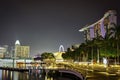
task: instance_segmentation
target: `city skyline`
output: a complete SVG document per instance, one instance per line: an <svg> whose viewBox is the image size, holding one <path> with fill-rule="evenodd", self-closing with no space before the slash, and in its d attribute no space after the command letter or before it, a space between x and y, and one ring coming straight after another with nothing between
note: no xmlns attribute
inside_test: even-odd
<svg viewBox="0 0 120 80"><path fill-rule="evenodd" d="M81 0L72 0L66 1L62 0L54 1L55 0L47 1L32 1L27 0L25 1L20 0L22 1L2 1L1 4L1 11L0 15L1 19L0 28L1 26L0 33L0 45L8 45L12 46L15 45L15 41L18 40L20 40L21 44L30 46L31 48L31 55L33 55L44 52L54 52L59 51L59 46L62 45L64 46L65 50L72 45L77 44L84 42L84 36L82 32L81 34L78 30L85 26L87 24L91 24L97 21L101 18L102 18L105 13L106 12L111 9L116 10L118 17L117 15L118 24L120 24L120 14L119 1L115 0L113 0L107 1L109 0L103 1L99 0L95 1L93 0L89 1Z"/></svg>

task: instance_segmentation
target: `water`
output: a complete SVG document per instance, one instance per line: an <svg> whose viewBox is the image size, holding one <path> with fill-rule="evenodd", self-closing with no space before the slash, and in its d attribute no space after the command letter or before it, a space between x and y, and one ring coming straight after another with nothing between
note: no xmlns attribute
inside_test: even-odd
<svg viewBox="0 0 120 80"><path fill-rule="evenodd" d="M81 80L79 79L74 76L70 74L61 74L64 76L60 76L60 73L53 73L55 72L51 73L53 74L49 73L46 75L46 73L42 73L38 72L40 73L32 72L34 73L24 72L20 72L12 71L4 70L0 70L0 80ZM102 74L96 73L88 73L87 79L85 80L120 80L120 76L110 76Z"/></svg>
<svg viewBox="0 0 120 80"><path fill-rule="evenodd" d="M49 73L46 75L46 73L36 73L32 72L34 73L24 72L20 72L12 71L4 70L0 70L0 80L81 80L79 79L78 79L74 76L67 74L68 75L64 74L64 76L60 76L60 74L58 73L51 73L53 74Z"/></svg>
<svg viewBox="0 0 120 80"><path fill-rule="evenodd" d="M30 74L27 72L20 72L12 71L4 70L0 70L0 80L45 80L45 76L40 75L36 74Z"/></svg>
<svg viewBox="0 0 120 80"><path fill-rule="evenodd" d="M28 75L27 73L18 72L5 70L0 70L0 80L29 80Z"/></svg>

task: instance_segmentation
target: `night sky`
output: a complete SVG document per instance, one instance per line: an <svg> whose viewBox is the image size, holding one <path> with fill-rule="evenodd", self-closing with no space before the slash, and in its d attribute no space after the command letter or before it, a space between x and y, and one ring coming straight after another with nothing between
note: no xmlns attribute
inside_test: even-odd
<svg viewBox="0 0 120 80"><path fill-rule="evenodd" d="M104 16L105 12L106 12L110 9L116 10L117 11L118 19L118 24L120 24L120 9L119 4L120 6L119 0L13 0L5 0L0 2L0 45L5 45L14 46L16 40L19 40L22 46L23 45L27 45L31 47L31 53L30 53L32 56L39 53L48 52L56 52L59 50L59 46L62 45L66 48L64 49L66 49L72 45L77 44L84 42L83 33L79 32L78 30L83 27L87 24L91 24L97 21Z"/></svg>

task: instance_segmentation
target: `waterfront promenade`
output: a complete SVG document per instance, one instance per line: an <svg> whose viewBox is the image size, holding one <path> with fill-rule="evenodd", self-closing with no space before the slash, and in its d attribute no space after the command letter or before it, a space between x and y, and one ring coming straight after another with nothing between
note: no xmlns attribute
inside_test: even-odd
<svg viewBox="0 0 120 80"><path fill-rule="evenodd" d="M0 70L4 70L11 71L23 72L26 73L27 72L29 74L43 75L48 76L48 78L51 77L66 77L67 75L71 75L71 78L77 80L84 80L84 78L81 73L77 72L78 71L71 70L67 68L59 67L61 68L56 67L52 68L43 68L45 69L37 67L36 68L30 67L32 68L18 68L4 67L0 67Z"/></svg>
<svg viewBox="0 0 120 80"><path fill-rule="evenodd" d="M113 80L119 80L120 78L120 66L118 65L109 65L109 66L101 64L90 64L82 62L77 63L65 62L58 62L60 63L55 63L54 67L53 65L51 65L48 67L44 67L45 72L48 73L50 72L48 71L54 71L52 72L56 71L63 72L71 73L77 76L79 76L79 75L84 77L85 79L90 80L94 80L98 79L99 80L103 80L104 77L106 80L111 80L109 79L113 78ZM11 67L7 67L3 66L5 67L0 67L0 69L5 70L15 71L24 72L37 72L35 71L43 69L43 67L33 67L29 68L31 67L16 68Z"/></svg>
<svg viewBox="0 0 120 80"><path fill-rule="evenodd" d="M29 71L29 69L23 68L18 68L6 67L0 67L1 70L7 70L12 71L25 72Z"/></svg>
<svg viewBox="0 0 120 80"><path fill-rule="evenodd" d="M74 63L70 65L70 63L68 64L72 67L70 68L73 69L81 73L82 73L83 76L88 80L97 80L95 79L100 80L106 80L104 79L108 80L112 80L110 79L115 80L119 80L120 78L120 65L111 65L107 66L102 64L89 64L81 63L83 64L79 63L75 63L74 65Z"/></svg>
<svg viewBox="0 0 120 80"><path fill-rule="evenodd" d="M115 80L119 80L120 78L120 65L109 65L109 66L101 64L90 64L83 62L75 63L71 63L65 62L67 63L60 63L60 65L64 65L64 68L73 70L78 72L82 74L82 77L83 75L85 79L88 80L97 80L95 79L100 80L112 80L110 79Z"/></svg>

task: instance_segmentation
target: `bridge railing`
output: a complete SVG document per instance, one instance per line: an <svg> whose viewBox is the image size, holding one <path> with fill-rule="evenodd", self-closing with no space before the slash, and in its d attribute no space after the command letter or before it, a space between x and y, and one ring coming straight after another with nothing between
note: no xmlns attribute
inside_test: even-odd
<svg viewBox="0 0 120 80"><path fill-rule="evenodd" d="M55 69L60 70L61 69L74 71L79 73L84 77L86 77L87 72L84 70L78 67L77 67L72 63L56 63L56 66L49 68L47 69Z"/></svg>

